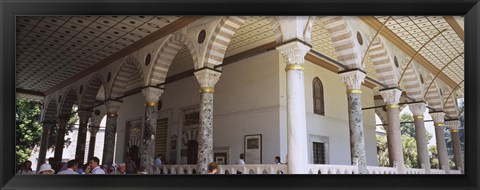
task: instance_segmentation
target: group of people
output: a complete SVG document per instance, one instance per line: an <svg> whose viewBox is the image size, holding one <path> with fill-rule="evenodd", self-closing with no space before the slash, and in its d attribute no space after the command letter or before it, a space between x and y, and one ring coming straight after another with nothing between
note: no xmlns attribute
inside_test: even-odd
<svg viewBox="0 0 480 190"><path fill-rule="evenodd" d="M114 163L110 165L99 165L100 161L98 157L93 157L88 160L88 163L84 164L81 163L77 160L71 160L67 162L64 162L57 164L53 158L48 159L48 163L42 164L36 174L68 174L72 175L85 174L109 174L113 175L130 174L147 174L142 168L137 166L133 160L128 156L126 163L122 163L118 164ZM17 174L35 174L31 168L32 162L28 160L20 165Z"/></svg>

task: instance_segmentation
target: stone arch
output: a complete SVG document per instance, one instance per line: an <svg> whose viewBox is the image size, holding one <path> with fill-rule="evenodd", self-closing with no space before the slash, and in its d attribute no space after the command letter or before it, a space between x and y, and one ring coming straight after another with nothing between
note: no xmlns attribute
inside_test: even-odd
<svg viewBox="0 0 480 190"><path fill-rule="evenodd" d="M106 86L104 82L99 75L94 75L89 81L87 85L83 87L83 92L80 96L80 100L79 107L82 108L89 108L95 105L96 97L102 85L105 87Z"/></svg>
<svg viewBox="0 0 480 190"><path fill-rule="evenodd" d="M425 100L428 104L428 106L434 109L436 110L434 111L443 111L443 104L439 89L436 81L433 81L433 82L431 86L426 93L425 98ZM431 83L433 78L431 75L429 75L426 83L427 84ZM431 112L435 110L430 110L430 112ZM427 88L428 86L424 87Z"/></svg>
<svg viewBox="0 0 480 190"><path fill-rule="evenodd" d="M47 99L45 106L43 110L42 117L41 121L54 121L56 116L57 116L57 103L56 98L52 97L48 100Z"/></svg>
<svg viewBox="0 0 480 190"><path fill-rule="evenodd" d="M143 85L143 70L140 65L138 60L133 57L129 56L122 63L116 73L111 87L110 94L109 98L117 98L123 95L127 89L131 88L133 86L138 86L138 84Z"/></svg>
<svg viewBox="0 0 480 190"><path fill-rule="evenodd" d="M60 107L58 116L61 117L67 117L69 118L71 113L72 107L73 105L78 103L78 95L76 91L73 87L70 87L70 88L66 90L62 97Z"/></svg>
<svg viewBox="0 0 480 190"><path fill-rule="evenodd" d="M337 61L348 66L350 68L359 68L363 69L363 65L360 65L361 61L361 54L359 45L355 42L351 27L343 16L319 16L318 18L330 35L332 40L333 46L335 50L337 58Z"/></svg>
<svg viewBox="0 0 480 190"><path fill-rule="evenodd" d="M247 17L245 16L223 16L218 23L213 31L212 36L208 42L204 62L197 65L196 70L204 67L208 67L213 68L214 66L222 64L224 56L228 46L231 40L234 36L238 28L240 28L245 21Z"/></svg>
<svg viewBox="0 0 480 190"><path fill-rule="evenodd" d="M458 119L459 117L458 109L457 108L455 92L454 91L452 95L450 95L452 92L450 88L446 87L447 88L444 88L443 100L444 106L443 108L446 115L447 116L453 119ZM448 97L448 101L447 99Z"/></svg>
<svg viewBox="0 0 480 190"><path fill-rule="evenodd" d="M178 32L169 37L162 45L155 59L154 64L148 78L147 84L153 86L164 83L170 66L177 53L181 50L183 46L186 46L193 58L194 68L197 68L198 62L197 53L192 42L183 34Z"/></svg>
<svg viewBox="0 0 480 190"><path fill-rule="evenodd" d="M393 60L391 59L391 55L382 39L378 36L372 43L369 51L369 55L374 66L377 77L380 82L388 86L389 88L398 86L398 79L395 72L397 72L393 63Z"/></svg>
<svg viewBox="0 0 480 190"><path fill-rule="evenodd" d="M422 81L420 78L420 75L415 66L415 62L411 62L409 66L405 68L410 60L411 58L407 56L402 62L402 72L404 71L405 72L403 77L401 83L406 91L406 94L417 101L423 101L423 96L424 92Z"/></svg>

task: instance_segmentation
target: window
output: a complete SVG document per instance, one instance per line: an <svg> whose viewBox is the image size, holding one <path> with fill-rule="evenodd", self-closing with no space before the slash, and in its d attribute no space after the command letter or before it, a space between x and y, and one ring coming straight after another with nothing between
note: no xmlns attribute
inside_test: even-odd
<svg viewBox="0 0 480 190"><path fill-rule="evenodd" d="M314 101L313 99L314 107L314 113L317 114L321 115L325 115L324 106L323 85L319 78L317 77L315 77L313 81L313 95Z"/></svg>
<svg viewBox="0 0 480 190"><path fill-rule="evenodd" d="M326 164L325 153L325 143L313 142L313 163L316 164Z"/></svg>

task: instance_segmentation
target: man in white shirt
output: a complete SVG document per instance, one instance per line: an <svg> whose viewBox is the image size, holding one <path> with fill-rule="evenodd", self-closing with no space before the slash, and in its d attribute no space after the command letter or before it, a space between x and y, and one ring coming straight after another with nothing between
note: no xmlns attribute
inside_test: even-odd
<svg viewBox="0 0 480 190"><path fill-rule="evenodd" d="M77 174L78 176L78 173L76 172L78 168L78 161L76 160L71 160L67 162L67 167L69 167L65 170L59 172L56 174Z"/></svg>
<svg viewBox="0 0 480 190"><path fill-rule="evenodd" d="M105 172L101 167L100 169L99 163L99 159L97 157L93 157L89 159L89 164L92 169L91 174L105 174Z"/></svg>
<svg viewBox="0 0 480 190"><path fill-rule="evenodd" d="M240 153L240 159L235 163L238 165L245 165L244 156L243 152L241 155Z"/></svg>

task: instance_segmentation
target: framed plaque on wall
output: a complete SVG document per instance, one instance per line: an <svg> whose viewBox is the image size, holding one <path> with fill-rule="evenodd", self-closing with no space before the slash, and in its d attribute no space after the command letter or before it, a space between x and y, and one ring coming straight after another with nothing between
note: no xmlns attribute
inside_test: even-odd
<svg viewBox="0 0 480 190"><path fill-rule="evenodd" d="M245 163L248 164L262 164L262 135L260 134L255 134L253 135L245 135L244 140L245 159Z"/></svg>

